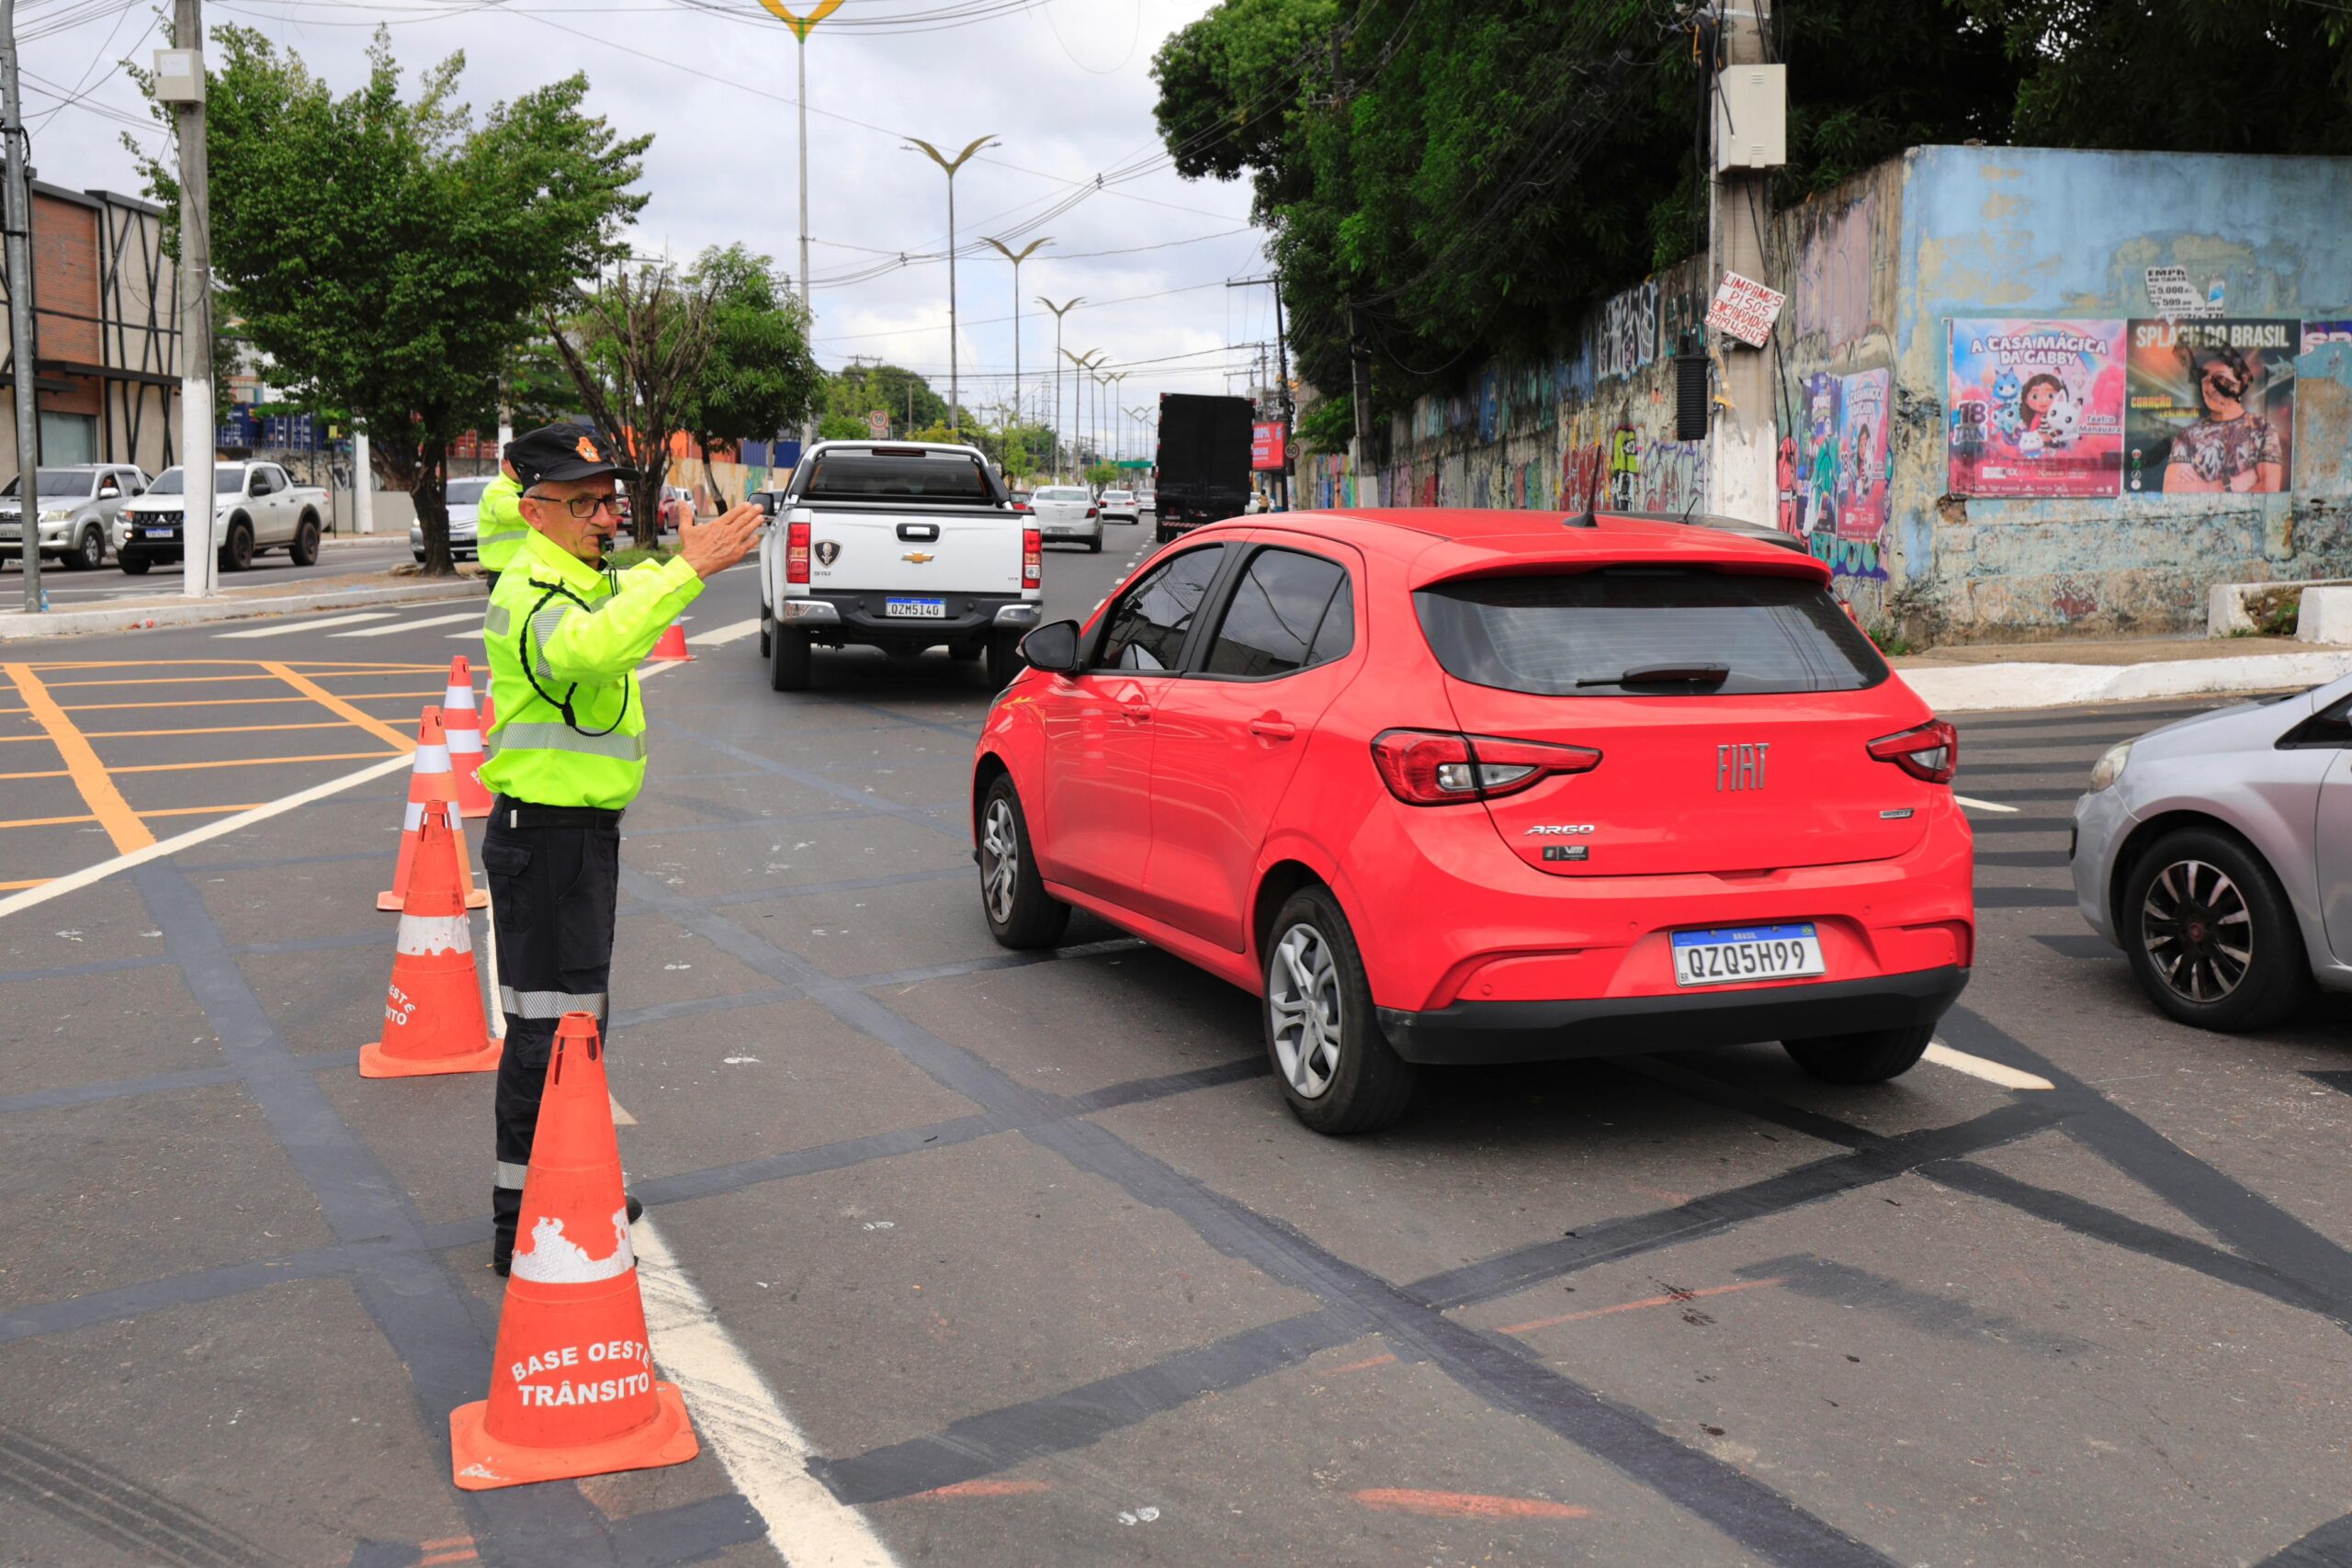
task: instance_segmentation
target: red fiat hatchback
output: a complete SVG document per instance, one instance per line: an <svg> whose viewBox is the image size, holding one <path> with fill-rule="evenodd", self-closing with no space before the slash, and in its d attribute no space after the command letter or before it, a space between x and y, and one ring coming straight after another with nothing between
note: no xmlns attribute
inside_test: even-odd
<svg viewBox="0 0 2352 1568"><path fill-rule="evenodd" d="M995 702L976 750L973 820L987 920L1006 947L1050 946L1079 906L1259 996L1273 1074L1298 1119L1327 1134L1370 1130L1404 1111L1419 1068L1779 1041L1811 1073L1843 1083L1881 1082L1911 1067L1967 980L1973 955L1972 833L1951 792L1957 738L1892 671L1829 592L1826 568L1761 531L1623 515L1416 510L1331 513L1215 524L1159 551L1086 626L1060 621L1028 634L1025 670Z"/></svg>

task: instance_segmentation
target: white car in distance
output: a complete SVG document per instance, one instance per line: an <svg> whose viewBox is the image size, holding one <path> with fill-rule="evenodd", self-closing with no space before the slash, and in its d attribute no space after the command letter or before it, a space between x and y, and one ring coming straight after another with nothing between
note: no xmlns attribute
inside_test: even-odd
<svg viewBox="0 0 2352 1568"><path fill-rule="evenodd" d="M1090 491L1083 485L1046 485L1034 490L1028 503L1035 515L1043 539L1048 542L1059 539L1084 542L1091 552L1100 552L1102 543L1102 515Z"/></svg>
<svg viewBox="0 0 2352 1568"><path fill-rule="evenodd" d="M1100 508L1104 520L1136 524L1139 520L1139 509L1136 496L1132 491L1118 489L1106 489L1101 496Z"/></svg>

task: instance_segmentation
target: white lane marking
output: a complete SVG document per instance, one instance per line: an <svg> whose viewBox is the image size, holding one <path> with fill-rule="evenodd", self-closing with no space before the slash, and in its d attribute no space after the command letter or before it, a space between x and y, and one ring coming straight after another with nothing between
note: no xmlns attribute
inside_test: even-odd
<svg viewBox="0 0 2352 1568"><path fill-rule="evenodd" d="M277 623L256 628L214 634L216 640L263 638L388 618L395 615L393 611L376 611L345 615L324 619Z"/></svg>
<svg viewBox="0 0 2352 1568"><path fill-rule="evenodd" d="M1985 1058L1959 1051L1937 1041L1928 1046L1921 1059L2007 1089L2026 1090L2053 1090L2055 1085L2044 1077Z"/></svg>
<svg viewBox="0 0 2352 1568"><path fill-rule="evenodd" d="M813 1449L686 1274L649 1216L631 1229L655 1367L682 1389L701 1438L718 1455L735 1486L765 1520L769 1543L795 1568L895 1568L895 1559L860 1512L838 1501L806 1468Z"/></svg>
<svg viewBox="0 0 2352 1568"><path fill-rule="evenodd" d="M691 647L709 647L721 646L756 633L760 625L756 617L736 622L695 634L690 642Z"/></svg>
<svg viewBox="0 0 2352 1568"><path fill-rule="evenodd" d="M481 627L478 625L472 628L456 633L447 634L447 640L472 641L481 641L482 637Z"/></svg>
<svg viewBox="0 0 2352 1568"><path fill-rule="evenodd" d="M616 1125L631 1126L638 1124L637 1120L622 1107L616 1098L611 1097L608 1091L608 1098Z"/></svg>
<svg viewBox="0 0 2352 1568"><path fill-rule="evenodd" d="M479 627L484 612L477 608L458 613L412 621L404 621L394 625L332 634L338 638L374 637L454 624L470 620Z"/></svg>
<svg viewBox="0 0 2352 1568"><path fill-rule="evenodd" d="M2016 807L1986 801L1955 794L1954 798L1957 803L1966 807L2005 814L2016 814L2021 809Z"/></svg>

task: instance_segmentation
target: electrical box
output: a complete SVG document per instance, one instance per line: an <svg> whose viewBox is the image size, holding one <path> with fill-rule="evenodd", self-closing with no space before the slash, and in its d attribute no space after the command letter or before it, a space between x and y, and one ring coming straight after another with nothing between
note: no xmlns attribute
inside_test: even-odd
<svg viewBox="0 0 2352 1568"><path fill-rule="evenodd" d="M194 49L162 49L153 52L156 101L163 103L199 105L205 101L205 74L201 51Z"/></svg>
<svg viewBox="0 0 2352 1568"><path fill-rule="evenodd" d="M1716 171L1776 168L1786 164L1786 67L1779 64L1736 65L1719 73L1715 98L1714 148Z"/></svg>

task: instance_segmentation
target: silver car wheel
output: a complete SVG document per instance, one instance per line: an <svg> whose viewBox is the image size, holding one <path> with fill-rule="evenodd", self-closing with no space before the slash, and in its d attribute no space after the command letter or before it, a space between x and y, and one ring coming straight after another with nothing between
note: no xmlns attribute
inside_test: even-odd
<svg viewBox="0 0 2352 1568"><path fill-rule="evenodd" d="M985 904L990 919L1000 926L1009 923L1012 916L1019 870L1018 836L1011 802L1001 795L989 801L983 815L981 866Z"/></svg>
<svg viewBox="0 0 2352 1568"><path fill-rule="evenodd" d="M2183 860L2165 865L2150 883L2141 913L2141 939L2157 975L2177 996L2199 1004L2220 1001L2237 990L2254 962L2254 929L2246 900L2233 881L2216 866L2203 861Z"/></svg>
<svg viewBox="0 0 2352 1568"><path fill-rule="evenodd" d="M1316 1100L1328 1090L1340 1066L1343 1017L1340 981L1330 945L1315 927L1302 923L1290 928L1276 943L1266 988L1275 1055L1283 1075L1300 1099Z"/></svg>

